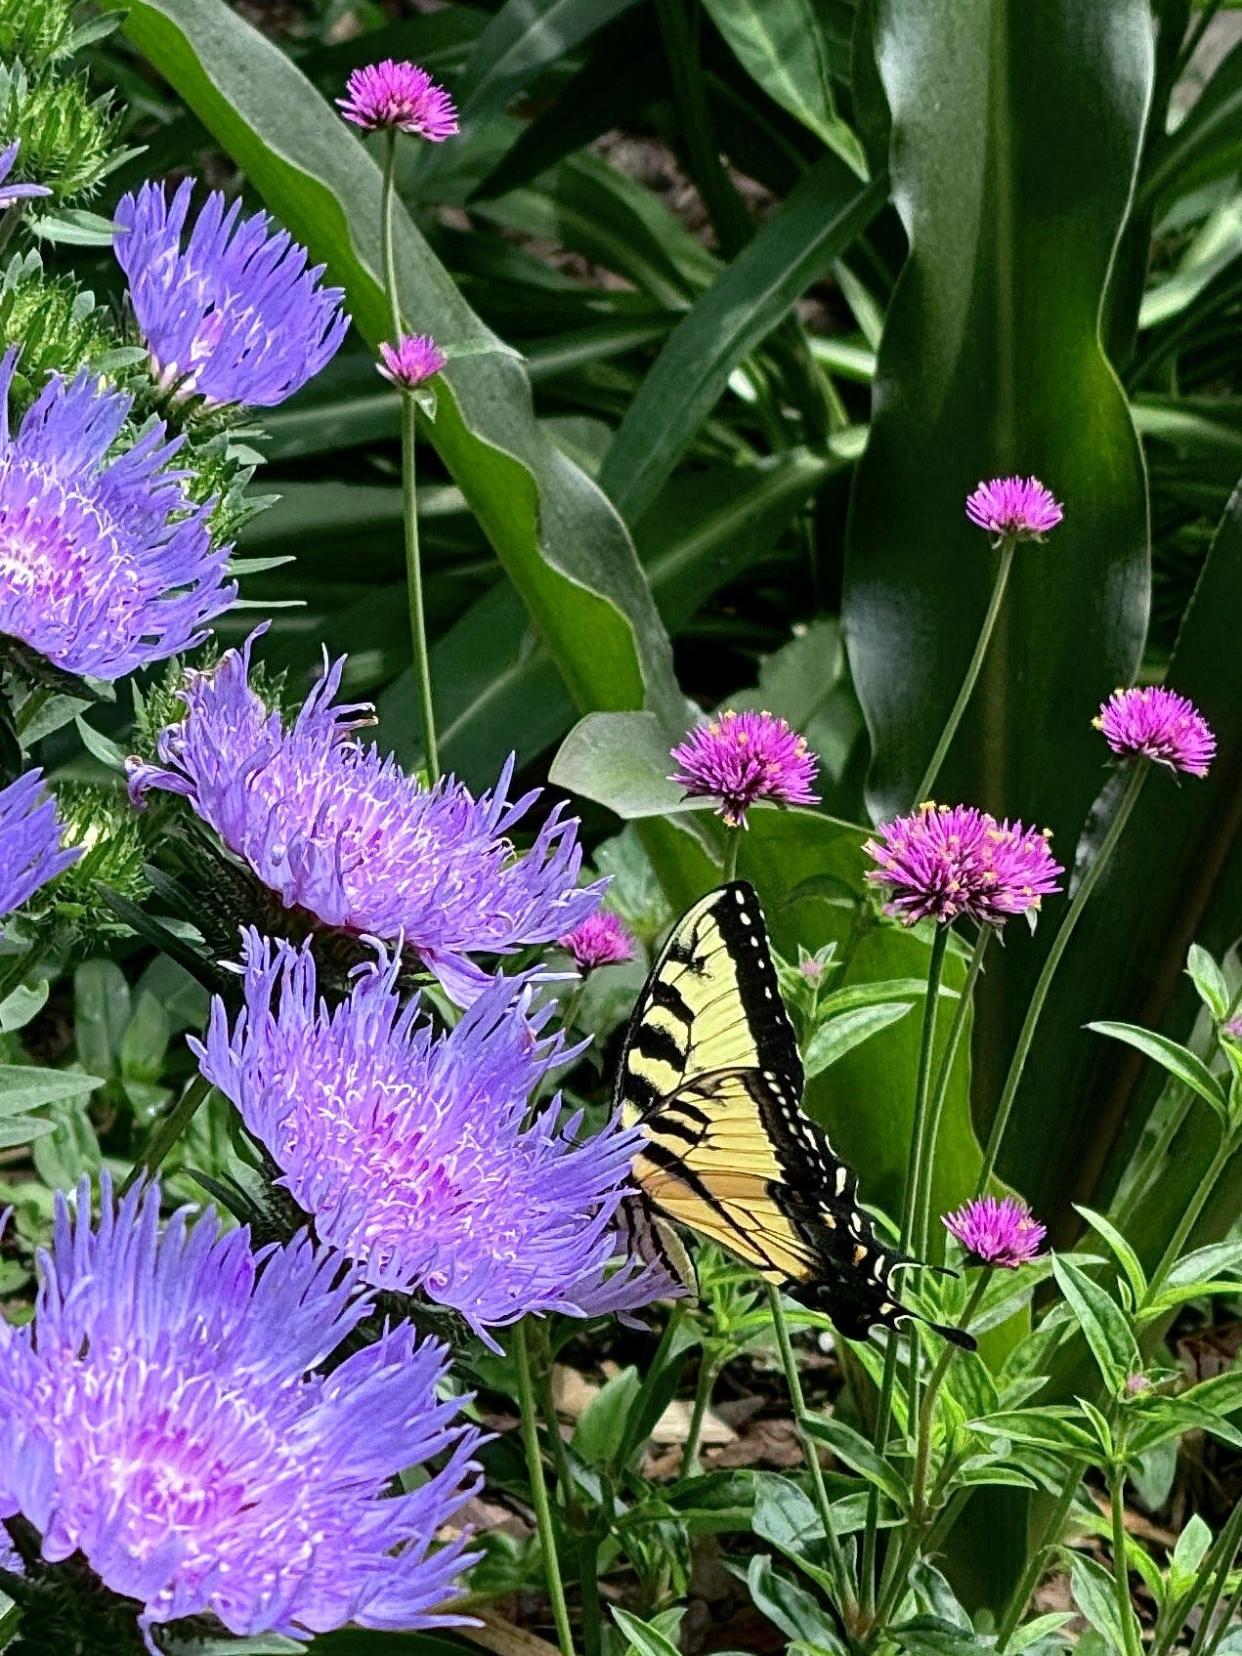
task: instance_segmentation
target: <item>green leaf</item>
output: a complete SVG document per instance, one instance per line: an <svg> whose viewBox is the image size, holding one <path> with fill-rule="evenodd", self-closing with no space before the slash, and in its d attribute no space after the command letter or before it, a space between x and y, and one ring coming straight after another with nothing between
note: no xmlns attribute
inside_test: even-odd
<svg viewBox="0 0 1242 1656"><path fill-rule="evenodd" d="M1124 1273L1133 1292L1135 1305L1142 1304L1147 1292L1147 1278L1137 1254L1125 1238L1107 1218L1082 1205L1075 1204L1075 1209L1106 1242Z"/></svg>
<svg viewBox="0 0 1242 1656"><path fill-rule="evenodd" d="M862 179L868 174L860 142L837 111L829 63L829 5L823 0L704 0L706 10L748 74L779 104L816 135Z"/></svg>
<svg viewBox="0 0 1242 1656"><path fill-rule="evenodd" d="M1224 1114L1226 1107L1224 1091L1202 1061L1188 1049L1159 1034L1128 1023L1104 1021L1088 1023L1085 1027L1096 1033L1108 1035L1133 1047L1158 1064L1201 1097L1219 1114Z"/></svg>
<svg viewBox="0 0 1242 1656"><path fill-rule="evenodd" d="M1139 188L1138 204L1147 204L1208 181L1235 173L1242 162L1242 43L1236 44L1180 124L1163 141L1155 144Z"/></svg>
<svg viewBox="0 0 1242 1656"><path fill-rule="evenodd" d="M970 1429L988 1437L999 1437L1014 1443L1027 1444L1064 1454L1089 1455L1095 1450L1094 1438L1078 1424L1074 1417L1075 1411L1065 1406L1048 1406L1010 1411L999 1411L969 1422Z"/></svg>
<svg viewBox="0 0 1242 1656"><path fill-rule="evenodd" d="M1058 1285L1069 1304L1111 1394L1119 1392L1128 1374L1139 1371L1143 1367L1133 1333L1122 1311L1100 1285L1094 1282L1068 1256L1054 1255L1053 1268Z"/></svg>
<svg viewBox="0 0 1242 1656"><path fill-rule="evenodd" d="M678 1647L662 1633L648 1623L642 1622L629 1612L617 1606L611 1606L612 1615L626 1638L630 1649L639 1652L641 1656L679 1656Z"/></svg>
<svg viewBox="0 0 1242 1656"><path fill-rule="evenodd" d="M532 615L577 705L616 708L649 705L674 725L682 712L667 640L624 526L594 483L558 449L534 418L524 370L475 317L405 211L397 211L395 239L399 282L406 311L447 346L481 348L478 354L455 356L439 379L437 419L427 431ZM380 171L368 152L283 51L219 0L134 0L124 26L135 47L171 84L246 174L269 208L345 288L354 323L373 349L391 328L379 274Z"/></svg>
<svg viewBox="0 0 1242 1656"><path fill-rule="evenodd" d="M580 720L562 743L549 774L553 785L607 807L624 821L713 809L712 798L685 798L680 787L667 779L673 768L668 733L650 713L593 713Z"/></svg>
<svg viewBox="0 0 1242 1656"><path fill-rule="evenodd" d="M131 1014L130 990L124 975L114 961L90 960L79 966L74 976L74 1030L78 1056L85 1067L106 1077L112 1075L118 1067L121 1042Z"/></svg>
<svg viewBox="0 0 1242 1656"><path fill-rule="evenodd" d="M877 1453L869 1441L851 1427L833 1417L813 1416L806 1420L806 1430L811 1437L828 1445L836 1456L889 1498L902 1511L908 1503L908 1493L902 1479L892 1465Z"/></svg>
<svg viewBox="0 0 1242 1656"><path fill-rule="evenodd" d="M0 1003L0 1035L11 1033L26 1027L46 1004L50 990L48 981L44 979L32 987L21 986L12 990Z"/></svg>
<svg viewBox="0 0 1242 1656"><path fill-rule="evenodd" d="M845 1012L818 1023L807 1045L804 1057L805 1070L808 1079L818 1075L878 1032L905 1017L913 1003L907 1002L882 1002Z"/></svg>
<svg viewBox="0 0 1242 1656"><path fill-rule="evenodd" d="M1107 1570L1094 1559L1075 1553L1071 1561L1071 1587L1074 1599L1086 1618L1103 1636L1117 1653L1127 1648L1118 1615L1113 1581Z"/></svg>
<svg viewBox="0 0 1242 1656"><path fill-rule="evenodd" d="M731 373L785 317L796 301L868 225L885 201L887 185L882 179L863 187L835 157L826 157L804 177L755 237L678 325L630 405L605 460L600 481L628 522L633 522L648 508L723 392Z"/></svg>
<svg viewBox="0 0 1242 1656"><path fill-rule="evenodd" d="M832 1621L818 1599L801 1584L778 1574L770 1558L757 1554L751 1558L745 1579L754 1605L790 1640L803 1640L817 1649L844 1656L845 1648Z"/></svg>
<svg viewBox="0 0 1242 1656"><path fill-rule="evenodd" d="M1186 972L1191 979L1201 999L1211 1012L1214 1019L1220 1021L1226 1017L1230 1006L1230 996L1227 983L1219 966L1211 955L1197 944L1192 944L1188 953Z"/></svg>
<svg viewBox="0 0 1242 1656"><path fill-rule="evenodd" d="M0 1064L0 1120L18 1116L41 1106L86 1095L102 1084L100 1078L82 1072L21 1065Z"/></svg>
<svg viewBox="0 0 1242 1656"><path fill-rule="evenodd" d="M638 1371L632 1365L611 1377L592 1400L575 1426L572 1442L574 1448L584 1461L593 1466L607 1465L615 1459L625 1439L627 1422L640 1390Z"/></svg>

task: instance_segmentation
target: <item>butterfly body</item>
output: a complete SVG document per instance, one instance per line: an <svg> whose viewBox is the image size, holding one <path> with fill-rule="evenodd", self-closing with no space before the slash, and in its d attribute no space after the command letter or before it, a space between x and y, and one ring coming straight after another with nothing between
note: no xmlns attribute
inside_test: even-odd
<svg viewBox="0 0 1242 1656"><path fill-rule="evenodd" d="M867 1214L858 1206L856 1178L833 1151L825 1132L801 1110L804 1075L793 1028L783 1004L757 894L748 883L736 880L702 898L679 921L654 965L628 1025L618 1072L616 1100L628 1124L639 1127L644 1139L634 1163L638 1208L629 1219L669 1267L678 1267L664 1219L708 1238L756 1270L763 1279L828 1314L843 1336L862 1339L876 1322L893 1328L912 1314L899 1301L891 1281L895 1269L914 1263L878 1242Z"/></svg>

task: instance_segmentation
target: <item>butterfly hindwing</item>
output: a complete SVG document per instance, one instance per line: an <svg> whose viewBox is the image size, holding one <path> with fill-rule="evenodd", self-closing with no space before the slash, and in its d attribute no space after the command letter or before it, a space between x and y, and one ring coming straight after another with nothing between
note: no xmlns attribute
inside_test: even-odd
<svg viewBox="0 0 1242 1656"><path fill-rule="evenodd" d="M857 1204L854 1174L834 1153L824 1131L801 1111L804 1076L794 1032L783 1003L757 896L750 884L737 880L702 898L678 923L653 967L628 1026L618 1074L618 1102L628 1123L641 1125L646 1138L633 1167L650 1225L662 1217L711 1239L765 1278L829 1314L844 1335L863 1338L873 1322L895 1327L908 1313L890 1285L893 1269L906 1262L878 1243L866 1213Z"/></svg>

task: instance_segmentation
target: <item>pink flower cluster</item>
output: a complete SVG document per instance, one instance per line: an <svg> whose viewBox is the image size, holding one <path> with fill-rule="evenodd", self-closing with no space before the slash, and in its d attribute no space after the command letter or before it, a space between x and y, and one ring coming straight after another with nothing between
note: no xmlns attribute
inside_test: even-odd
<svg viewBox="0 0 1242 1656"><path fill-rule="evenodd" d="M1117 690L1102 706L1094 722L1114 752L1126 759L1145 758L1199 778L1205 777L1216 750L1216 736L1190 699L1158 686Z"/></svg>
<svg viewBox="0 0 1242 1656"><path fill-rule="evenodd" d="M1038 539L1062 522L1063 510L1048 489L1035 477L1012 476L981 482L967 498L965 510L971 522L1001 539L1011 540Z"/></svg>
<svg viewBox="0 0 1242 1656"><path fill-rule="evenodd" d="M988 1196L970 1201L958 1210L944 1217L943 1223L975 1261L1000 1269L1015 1269L1031 1261L1038 1254L1047 1229L1032 1216L1026 1204L1017 1198L1007 1196L1000 1199Z"/></svg>
<svg viewBox="0 0 1242 1656"><path fill-rule="evenodd" d="M386 130L401 131L437 143L455 135L459 130L457 112L451 96L424 70L411 62L387 59L355 69L348 78L345 97L336 100L344 118L365 131Z"/></svg>
<svg viewBox="0 0 1242 1656"><path fill-rule="evenodd" d="M812 790L819 766L806 741L785 720L765 711L727 711L691 730L683 742L670 751L678 769L668 778L683 788L688 796L716 798L718 813L732 829L745 827L748 809L761 799L780 805L808 805L820 802Z"/></svg>
<svg viewBox="0 0 1242 1656"><path fill-rule="evenodd" d="M880 827L878 839L869 839L863 847L877 864L864 878L888 893L886 912L909 926L929 917L946 925L963 916L979 923L998 927L1011 917L1039 907L1042 897L1059 891L1058 878L1065 871L1052 855L1046 833L995 818L976 807L927 804Z"/></svg>
<svg viewBox="0 0 1242 1656"><path fill-rule="evenodd" d="M559 939L560 945L568 951L583 975L602 966L622 963L633 958L635 953L634 940L619 917L607 910L601 910L582 921L579 925Z"/></svg>
<svg viewBox="0 0 1242 1656"><path fill-rule="evenodd" d="M395 346L382 342L379 348L381 361L377 366L377 372L399 387L410 390L416 389L443 369L447 359L431 335L403 335Z"/></svg>

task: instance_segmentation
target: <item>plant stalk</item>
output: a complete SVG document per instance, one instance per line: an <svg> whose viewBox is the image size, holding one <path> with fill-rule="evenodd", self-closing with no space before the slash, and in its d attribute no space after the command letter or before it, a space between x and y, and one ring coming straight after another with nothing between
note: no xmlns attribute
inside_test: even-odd
<svg viewBox="0 0 1242 1656"><path fill-rule="evenodd" d="M183 1135L211 1089L211 1084L203 1074L197 1074L188 1084L181 1097L160 1123L122 1185L120 1194L124 1196L140 1179L153 1175L160 1167L173 1147Z"/></svg>
<svg viewBox="0 0 1242 1656"><path fill-rule="evenodd" d="M1047 1553L1057 1543L1070 1511L1081 1480L1081 1470L1076 1463L1071 1463L1062 1491L1037 1546L1032 1549L1024 1572L1011 1596L998 1630L995 1656L1002 1656L1039 1581Z"/></svg>
<svg viewBox="0 0 1242 1656"><path fill-rule="evenodd" d="M1238 1502L1200 1567L1186 1603L1190 1609L1201 1603L1201 1615L1187 1656L1200 1656L1225 1588L1242 1536L1242 1502ZM1185 1619L1184 1615L1178 1617L1151 1646L1151 1656L1165 1656L1180 1631ZM1203 1589L1211 1582L1205 1597Z"/></svg>
<svg viewBox="0 0 1242 1656"><path fill-rule="evenodd" d="M925 1526L931 1516L923 1510L926 1495L935 1402L949 1366L955 1347L946 1340L932 1373L919 1412L916 1434L916 1449L911 1502L911 1526ZM971 1320L976 1312L993 1274L994 1266L985 1266L979 1273L968 1299L958 1326L963 1331L968 1331Z"/></svg>
<svg viewBox="0 0 1242 1656"><path fill-rule="evenodd" d="M992 1178L1001 1146L1036 1029L1056 971L1087 903L1114 851L1137 802L1152 762L1141 758L1134 763L1128 785L1096 855L1086 870L1057 932L1037 980L1017 1042L990 1132L982 1170L976 1188L976 1196L983 1194Z"/></svg>
<svg viewBox="0 0 1242 1656"><path fill-rule="evenodd" d="M816 1444L805 1427L808 1416L796 1360L778 1290L768 1284L766 1291L778 1348L790 1395L796 1431L811 1480L815 1503L823 1526L830 1573L838 1596L836 1608L852 1647L857 1623L858 1600L850 1579L844 1551L838 1536Z"/></svg>
<svg viewBox="0 0 1242 1656"><path fill-rule="evenodd" d="M680 1463L679 1476L684 1480L699 1471L698 1448L704 1422L716 1380L720 1371L719 1364L704 1351L700 1363L692 1416Z"/></svg>
<svg viewBox="0 0 1242 1656"><path fill-rule="evenodd" d="M1125 1538L1124 1515L1125 1472L1123 1467L1116 1466L1110 1472L1109 1483L1112 1525L1112 1537L1115 1591L1118 1613L1125 1643L1126 1656L1143 1656L1140 1630L1130 1594Z"/></svg>
<svg viewBox="0 0 1242 1656"><path fill-rule="evenodd" d="M1169 1272L1176 1263L1222 1173L1238 1148L1240 1128L1222 1129L1212 1161L1179 1219L1174 1231L1150 1279L1147 1296L1148 1303L1158 1294Z"/></svg>
<svg viewBox="0 0 1242 1656"><path fill-rule="evenodd" d="M726 828L726 840L722 871L722 883L727 884L736 879L740 849L742 829Z"/></svg>
<svg viewBox="0 0 1242 1656"><path fill-rule="evenodd" d="M950 1027L932 1091L926 1130L926 1170L916 1204L909 1250L918 1258L925 1257L929 1239L933 1184L932 1171L935 1167L937 1143L953 1067L971 1007L974 990L981 971L986 949L994 933L993 927L983 926L979 932Z"/></svg>
<svg viewBox="0 0 1242 1656"><path fill-rule="evenodd" d="M539 1443L537 1407L532 1379L526 1326L524 1319L515 1325L513 1346L517 1369L522 1434L546 1580L561 1656L576 1656L560 1570L555 1533Z"/></svg>
<svg viewBox="0 0 1242 1656"><path fill-rule="evenodd" d="M913 806L930 799L941 768L976 687L1002 605L1012 568L1017 541L1011 536L1004 539L999 550L998 566L988 607L968 666L956 699L927 767L914 794Z"/></svg>

